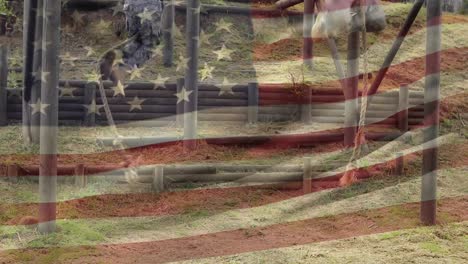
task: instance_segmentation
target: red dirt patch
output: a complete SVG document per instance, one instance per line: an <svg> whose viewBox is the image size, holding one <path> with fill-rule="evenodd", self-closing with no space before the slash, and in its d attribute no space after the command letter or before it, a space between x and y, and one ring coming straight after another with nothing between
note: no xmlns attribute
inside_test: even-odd
<svg viewBox="0 0 468 264"><path fill-rule="evenodd" d="M67 252L84 252L83 256L78 259L70 260L63 259L59 263L95 263L103 260L113 263L158 263L227 255L277 248L366 235L418 227L419 223L419 202L339 215L278 224L269 226L206 234L197 236L151 242L104 245L93 247L93 254L86 254L87 247L73 247L67 248ZM464 221L468 220L468 211L459 209L468 207L468 196L439 200L437 209L439 217L439 224ZM39 251L44 254L48 254L52 249L39 249L12 250L0 253L0 255L13 256L23 253L33 253Z"/></svg>

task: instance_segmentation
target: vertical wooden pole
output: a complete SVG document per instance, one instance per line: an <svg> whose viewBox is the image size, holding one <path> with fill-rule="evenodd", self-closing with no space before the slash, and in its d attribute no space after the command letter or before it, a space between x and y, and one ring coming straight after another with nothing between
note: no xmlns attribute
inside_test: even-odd
<svg viewBox="0 0 468 264"><path fill-rule="evenodd" d="M61 13L61 0L48 0L44 2L43 45L42 69L45 74L42 83L41 99L42 97L41 112L40 143L40 165L39 188L39 198L40 202L39 211L39 232L44 233L51 233L56 231L56 197L57 175L57 152L58 98L59 72L60 29Z"/></svg>
<svg viewBox="0 0 468 264"><path fill-rule="evenodd" d="M156 166L154 170L154 173L152 186L155 193L160 193L164 191L164 170L163 166Z"/></svg>
<svg viewBox="0 0 468 264"><path fill-rule="evenodd" d="M8 69L8 63L7 56L8 50L6 45L0 45L0 126L5 126L8 124L7 113L7 89Z"/></svg>
<svg viewBox="0 0 468 264"><path fill-rule="evenodd" d="M424 113L425 116L424 120L426 127L424 130L424 142L428 142L437 139L439 131L440 83L440 60L441 38L441 0L432 0L427 2L427 28L426 51L426 72L424 102L425 100ZM432 225L436 224L436 195L438 159L438 149L436 145L434 148L426 149L423 150L423 166L422 170L421 203L420 219L423 224Z"/></svg>
<svg viewBox="0 0 468 264"><path fill-rule="evenodd" d="M200 23L199 19L200 13L200 0L187 0L186 22L187 34L186 40L187 46L187 56L189 60L186 71L185 86L186 91L188 94L188 101L185 101L184 116L184 149L189 151L193 150L197 147L197 143L196 139L197 135L197 121L198 99L198 60L199 38Z"/></svg>
<svg viewBox="0 0 468 264"><path fill-rule="evenodd" d="M94 101L96 101L96 92L97 84L95 83L89 83L85 85L84 94L84 102L82 102L86 105L90 105ZM84 120L84 125L87 126L95 126L96 116L96 115L93 110L93 112L89 114L88 115L88 110L87 112L85 108L83 114Z"/></svg>
<svg viewBox="0 0 468 264"><path fill-rule="evenodd" d="M33 65L34 42L35 32L35 21L37 5L37 0L24 0L23 31L23 85L22 108L22 122L23 126L22 129L24 141L28 144L31 143L31 113L30 109L31 96L31 92L33 77L32 73Z"/></svg>
<svg viewBox="0 0 468 264"><path fill-rule="evenodd" d="M250 124L254 124L258 122L259 101L259 90L258 83L253 83L253 82L248 84L248 123Z"/></svg>
<svg viewBox="0 0 468 264"><path fill-rule="evenodd" d="M10 182L17 183L18 181L19 172L19 168L18 165L14 164L12 164L7 166L7 175Z"/></svg>
<svg viewBox="0 0 468 264"><path fill-rule="evenodd" d="M399 152L396 153L395 162L395 175L402 176L404 172L404 157L403 153Z"/></svg>
<svg viewBox="0 0 468 264"><path fill-rule="evenodd" d="M311 122L312 112L312 88L310 87L305 87L304 90L304 97L305 99L301 105L301 118L302 122L306 123L306 124Z"/></svg>
<svg viewBox="0 0 468 264"><path fill-rule="evenodd" d="M303 62L306 67L312 68L313 64L312 62L313 56L313 40L311 35L314 22L315 0L304 0L304 6L303 29Z"/></svg>
<svg viewBox="0 0 468 264"><path fill-rule="evenodd" d="M34 74L34 78L32 83L31 92L31 103L36 103L40 99L41 87L41 76L42 54L42 47L43 13L43 0L37 0L37 7L35 21L35 34L33 48L34 46L33 57L33 65L32 70ZM31 141L35 144L39 144L40 130L40 113L31 114Z"/></svg>
<svg viewBox="0 0 468 264"><path fill-rule="evenodd" d="M310 157L305 157L303 160L303 185L303 190L304 194L307 194L312 192L312 180L313 176L312 165L312 158Z"/></svg>
<svg viewBox="0 0 468 264"><path fill-rule="evenodd" d="M333 38L328 38L327 40L334 63L338 78L340 79L340 83L344 92L345 88L346 90L346 85L345 81L346 75L345 75L342 63L341 64L340 59L335 39Z"/></svg>
<svg viewBox="0 0 468 264"><path fill-rule="evenodd" d="M408 112L409 102L409 89L407 85L400 86L399 95L398 111L397 118L397 125L401 132L407 132L409 128L408 119L409 110Z"/></svg>
<svg viewBox="0 0 468 264"><path fill-rule="evenodd" d="M163 42L163 62L164 66L169 67L173 66L173 56L174 38L173 33L175 20L174 17L175 11L175 7L174 0L169 0L164 8L163 17L163 32L162 36Z"/></svg>
<svg viewBox="0 0 468 264"><path fill-rule="evenodd" d="M86 187L87 183L87 177L85 174L85 168L84 164L77 164L74 171L75 182L75 186L84 187Z"/></svg>
<svg viewBox="0 0 468 264"><path fill-rule="evenodd" d="M348 51L347 58L348 62L347 67L347 86L345 90L345 110L344 133L344 144L346 147L350 147L354 146L354 141L357 130L358 120L358 88L359 60L359 32L351 32L348 37Z"/></svg>
<svg viewBox="0 0 468 264"><path fill-rule="evenodd" d="M184 101L181 102L176 104L176 127L181 128L184 126L184 114L185 116L184 109ZM180 78L178 79L177 80L177 85L176 90L177 88L177 93L180 93L184 87L185 83L185 79L184 78Z"/></svg>

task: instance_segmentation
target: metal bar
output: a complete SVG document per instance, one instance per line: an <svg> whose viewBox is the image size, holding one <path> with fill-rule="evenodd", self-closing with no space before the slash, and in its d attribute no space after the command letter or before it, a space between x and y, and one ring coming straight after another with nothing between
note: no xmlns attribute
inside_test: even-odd
<svg viewBox="0 0 468 264"><path fill-rule="evenodd" d="M33 56L33 65L32 70L34 74L34 78L32 82L31 93L31 102L35 103L40 100L41 86L41 73L42 55L43 15L43 8L44 0L37 0L37 5L35 21L35 36L33 45L34 49ZM31 141L36 144L40 143L39 142L40 126L40 115L36 114L31 114Z"/></svg>
<svg viewBox="0 0 468 264"><path fill-rule="evenodd" d="M304 6L303 29L303 62L306 67L312 68L313 64L312 62L313 56L313 40L311 35L312 29L314 22L315 0L304 0Z"/></svg>
<svg viewBox="0 0 468 264"><path fill-rule="evenodd" d="M39 198L40 202L39 209L39 232L44 233L51 233L56 231L56 199L57 177L57 161L58 107L59 62L58 58L60 47L60 34L61 4L61 0L48 0L44 2L43 45L42 69L44 73L42 87L41 96L42 100L39 113L41 116L40 141L40 165L39 188Z"/></svg>
<svg viewBox="0 0 468 264"><path fill-rule="evenodd" d="M7 92L8 68L8 62L7 58L8 54L8 49L6 45L0 45L0 126L5 126L8 124L7 111Z"/></svg>
<svg viewBox="0 0 468 264"><path fill-rule="evenodd" d="M24 0L23 33L23 83L22 116L22 122L23 126L22 128L23 136L25 143L31 143L31 116L29 103L31 98L31 90L33 77L32 74L33 60L35 28L35 21L37 5L37 1L33 0Z"/></svg>
<svg viewBox="0 0 468 264"><path fill-rule="evenodd" d="M187 0L186 24L187 34L187 56L188 62L185 81L185 92L187 93L188 101L185 101L184 128L184 150L192 150L196 148L197 126L198 93L198 61L199 43L200 19L200 0Z"/></svg>
<svg viewBox="0 0 468 264"><path fill-rule="evenodd" d="M344 143L346 147L350 147L354 146L354 141L356 133L356 128L358 124L358 111L359 107L358 102L358 88L359 58L359 44L360 46L359 37L360 36L359 32L351 32L348 36L348 51L347 58L348 62L347 67L347 86L344 92L346 101L345 102L344 136Z"/></svg>
<svg viewBox="0 0 468 264"><path fill-rule="evenodd" d="M424 112L425 117L424 122L427 127L424 130L424 142L428 142L437 139L439 133L439 129L440 85L440 69L441 29L441 0L432 0L427 3L427 37L426 44L426 68L425 91L424 99L425 103ZM438 147L423 150L422 186L421 187L421 204L420 219L423 224L432 225L436 224L436 195L438 158Z"/></svg>
<svg viewBox="0 0 468 264"><path fill-rule="evenodd" d="M174 39L173 32L175 20L174 18L175 10L175 5L174 0L169 0L167 4L164 8L163 17L163 32L162 36L163 42L163 62L164 66L169 67L173 66L173 55Z"/></svg>

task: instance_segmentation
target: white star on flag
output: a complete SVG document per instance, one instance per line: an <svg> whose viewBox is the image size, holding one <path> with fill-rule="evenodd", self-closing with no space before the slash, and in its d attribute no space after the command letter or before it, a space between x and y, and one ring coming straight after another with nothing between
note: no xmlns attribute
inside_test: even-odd
<svg viewBox="0 0 468 264"><path fill-rule="evenodd" d="M173 29L173 34L175 38L183 38L182 32L180 28L181 27L179 27L175 25L174 24L172 31Z"/></svg>
<svg viewBox="0 0 468 264"><path fill-rule="evenodd" d="M178 104L184 101L189 102L189 95L194 91L187 91L184 86L180 92L175 94L175 95L177 98L177 104Z"/></svg>
<svg viewBox="0 0 468 264"><path fill-rule="evenodd" d="M42 83L46 83L47 81L47 79L50 74L50 72L41 72L41 81Z"/></svg>
<svg viewBox="0 0 468 264"><path fill-rule="evenodd" d="M134 111L132 110L137 109L142 110L142 106L140 105L147 99L139 99L136 95L133 100L126 103L130 105L130 109L129 112Z"/></svg>
<svg viewBox="0 0 468 264"><path fill-rule="evenodd" d="M217 60L220 61L222 59L232 60L232 59L230 55L235 51L225 48L227 47L223 44L221 49L216 51L211 51L217 55Z"/></svg>
<svg viewBox="0 0 468 264"><path fill-rule="evenodd" d="M74 96L73 92L77 89L76 88L72 88L68 83L69 82L66 82L63 88L59 88L60 91L60 95L58 96L62 97L67 96L74 97Z"/></svg>
<svg viewBox="0 0 468 264"><path fill-rule="evenodd" d="M130 80L134 80L136 78L142 78L142 70L143 72L144 68L138 68L136 65L129 71L130 75Z"/></svg>
<svg viewBox="0 0 468 264"><path fill-rule="evenodd" d="M51 104L44 104L42 103L40 98L38 98L37 102L33 104L30 104L30 105L32 108L32 115L37 114L35 113L40 113L46 115L45 110Z"/></svg>
<svg viewBox="0 0 468 264"><path fill-rule="evenodd" d="M95 30L94 28L95 33L103 35L107 33L111 25L111 22L104 21L102 18L99 23L95 25Z"/></svg>
<svg viewBox="0 0 468 264"><path fill-rule="evenodd" d="M205 61L204 68L199 70L200 78L201 82L202 81L209 78L210 79L212 79L213 78L212 73L215 68L216 67L209 66Z"/></svg>
<svg viewBox="0 0 468 264"><path fill-rule="evenodd" d="M220 96L226 93L228 94L232 94L233 95L234 93L232 89L234 85L235 84L230 83L226 77L224 77L223 83L219 86L220 90L219 95Z"/></svg>
<svg viewBox="0 0 468 264"><path fill-rule="evenodd" d="M152 83L154 84L154 88L152 89L157 89L161 87L161 88L165 89L166 88L165 83L165 82L169 80L171 78L167 77L163 78L160 73L159 75L158 73L157 79L153 80Z"/></svg>
<svg viewBox="0 0 468 264"><path fill-rule="evenodd" d="M176 71L185 70L188 68L188 63L190 60L190 58L185 58L184 56L180 55L179 57L179 61L177 62L177 66Z"/></svg>
<svg viewBox="0 0 468 264"><path fill-rule="evenodd" d="M75 67L75 65L74 61L75 61L79 58L71 56L72 55L68 52L66 52L65 55L62 56L62 61L63 59L62 64L63 64L67 63L71 65L69 66Z"/></svg>
<svg viewBox="0 0 468 264"><path fill-rule="evenodd" d="M231 32L231 28L233 24L229 22L227 22L222 18L217 22L215 23L216 29L216 31L219 31L224 30L228 32Z"/></svg>
<svg viewBox="0 0 468 264"><path fill-rule="evenodd" d="M140 16L141 22L142 23L146 22L144 21L148 21L151 22L152 21L152 17L155 12L156 12L155 10L151 11L150 11L146 8L143 9L145 10L137 15L139 18Z"/></svg>
<svg viewBox="0 0 468 264"><path fill-rule="evenodd" d="M96 54L96 53L93 48L89 46L85 46L84 48L87 52L86 57L89 57L95 54Z"/></svg>
<svg viewBox="0 0 468 264"><path fill-rule="evenodd" d="M116 86L111 87L114 92L113 97L114 97L120 94L123 96L125 96L125 87L121 82L120 80L118 81Z"/></svg>
<svg viewBox="0 0 468 264"><path fill-rule="evenodd" d="M74 22L76 25L80 25L84 23L83 21L83 17L86 15L80 13L76 10L72 13L71 17Z"/></svg>
<svg viewBox="0 0 468 264"><path fill-rule="evenodd" d="M162 45L160 45L150 51L153 53L152 56L153 57L158 56L162 56L163 54L162 48L163 49Z"/></svg>
<svg viewBox="0 0 468 264"><path fill-rule="evenodd" d="M93 99L90 105L84 105L85 108L87 108L87 115L95 113L95 114L100 115L100 114L99 110L105 106L103 105L97 105L95 99Z"/></svg>
<svg viewBox="0 0 468 264"><path fill-rule="evenodd" d="M211 34L206 33L205 31L201 30L199 38L200 42L200 44L202 43L209 44L207 45L211 44L209 40L214 34L213 33Z"/></svg>
<svg viewBox="0 0 468 264"><path fill-rule="evenodd" d="M100 78L101 80L101 75L95 71L94 71L91 73L85 74L86 80L89 82L99 82Z"/></svg>

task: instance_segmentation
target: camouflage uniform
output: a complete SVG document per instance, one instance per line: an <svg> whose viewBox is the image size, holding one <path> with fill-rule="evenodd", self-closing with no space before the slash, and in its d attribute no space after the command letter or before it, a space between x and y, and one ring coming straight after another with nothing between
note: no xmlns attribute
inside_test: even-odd
<svg viewBox="0 0 468 264"><path fill-rule="evenodd" d="M160 41L161 31L161 19L163 6L161 0L125 0L124 11L126 18L126 25L129 37L137 35L136 39L125 46L123 50L123 56L124 62L132 66L137 66L139 67L151 58L155 44L158 45ZM145 20L142 24L140 16L145 10L153 12L151 21Z"/></svg>

